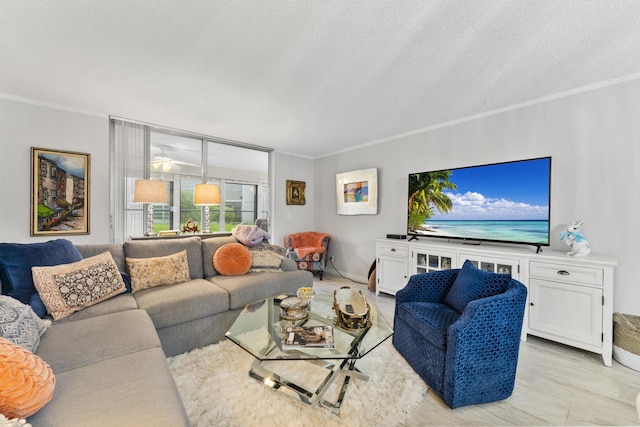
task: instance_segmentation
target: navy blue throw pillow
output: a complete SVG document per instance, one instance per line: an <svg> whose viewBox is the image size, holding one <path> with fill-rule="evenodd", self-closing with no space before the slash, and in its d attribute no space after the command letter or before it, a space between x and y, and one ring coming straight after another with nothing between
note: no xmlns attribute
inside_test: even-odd
<svg viewBox="0 0 640 427"><path fill-rule="evenodd" d="M445 298L445 303L462 313L469 302L479 299L499 294L505 290L511 278L510 274L499 274L480 270L468 260L466 260L451 288Z"/></svg>
<svg viewBox="0 0 640 427"><path fill-rule="evenodd" d="M25 304L29 304L33 294L37 294L33 282L31 268L35 266L52 266L80 261L83 257L71 242L65 239L58 239L46 242L26 244L12 243L0 243L0 279L2 283L2 293L18 300Z"/></svg>
<svg viewBox="0 0 640 427"><path fill-rule="evenodd" d="M131 285L131 279L129 275L125 272L123 272L121 271L120 273L125 284L126 289L125 293L130 293L132 292Z"/></svg>

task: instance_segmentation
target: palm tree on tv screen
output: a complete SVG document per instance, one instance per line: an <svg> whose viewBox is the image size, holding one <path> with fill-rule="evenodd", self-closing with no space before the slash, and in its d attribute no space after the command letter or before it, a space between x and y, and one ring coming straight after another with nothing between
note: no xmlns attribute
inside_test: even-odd
<svg viewBox="0 0 640 427"><path fill-rule="evenodd" d="M409 213L408 224L409 231L414 231L420 228L426 219L430 218L435 213L434 208L443 213L449 212L452 208L452 200L442 191L457 189L457 185L449 180L453 171L447 170L416 174L412 175L409 184L409 192L408 209Z"/></svg>

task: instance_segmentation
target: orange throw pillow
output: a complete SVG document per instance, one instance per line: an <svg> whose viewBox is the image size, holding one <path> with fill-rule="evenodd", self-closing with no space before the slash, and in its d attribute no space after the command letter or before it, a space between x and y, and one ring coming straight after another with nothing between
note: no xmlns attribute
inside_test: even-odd
<svg viewBox="0 0 640 427"><path fill-rule="evenodd" d="M0 337L0 412L8 418L26 418L34 414L47 403L51 400L55 386L55 377L49 365L36 355L6 339Z"/></svg>
<svg viewBox="0 0 640 427"><path fill-rule="evenodd" d="M215 252L213 256L213 263L216 270L220 275L233 276L246 274L252 266L252 257L248 248L240 243L229 243L224 245Z"/></svg>

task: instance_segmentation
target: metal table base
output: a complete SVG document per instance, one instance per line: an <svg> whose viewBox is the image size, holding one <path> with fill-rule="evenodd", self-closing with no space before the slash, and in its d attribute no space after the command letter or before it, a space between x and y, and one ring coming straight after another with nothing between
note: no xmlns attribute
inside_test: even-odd
<svg viewBox="0 0 640 427"><path fill-rule="evenodd" d="M264 366L267 361L261 361L256 359L253 363L250 370L249 375L266 386L278 391L282 392L311 406L316 407L320 405L329 409L335 414L339 414L344 397L351 378L368 381L369 377L354 366L357 359L347 359L339 360L334 363L327 360L314 359L295 361L290 361L290 363L311 363L328 370L328 373L317 389L313 391L308 390L277 374ZM345 376L337 399L334 403L324 399L325 394L341 373Z"/></svg>

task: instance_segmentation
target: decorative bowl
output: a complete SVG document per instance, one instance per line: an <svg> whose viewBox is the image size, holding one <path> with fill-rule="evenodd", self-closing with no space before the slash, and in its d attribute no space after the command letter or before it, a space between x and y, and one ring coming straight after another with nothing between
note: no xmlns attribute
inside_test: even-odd
<svg viewBox="0 0 640 427"><path fill-rule="evenodd" d="M280 318L287 320L298 320L306 318L308 315L308 301L304 299L297 297L289 297L280 302Z"/></svg>

